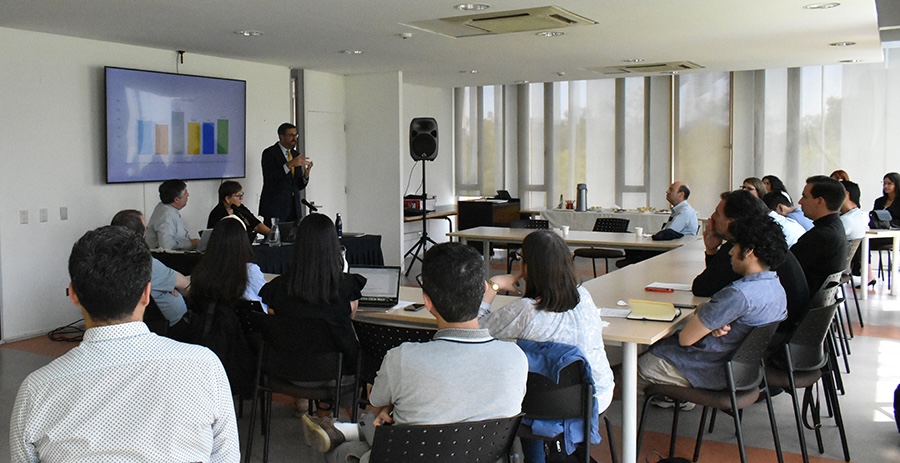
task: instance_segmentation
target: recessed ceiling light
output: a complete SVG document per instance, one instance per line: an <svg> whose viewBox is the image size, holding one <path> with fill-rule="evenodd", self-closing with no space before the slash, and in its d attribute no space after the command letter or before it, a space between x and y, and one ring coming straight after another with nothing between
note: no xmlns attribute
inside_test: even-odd
<svg viewBox="0 0 900 463"><path fill-rule="evenodd" d="M472 69L473 70L463 70L459 71L460 73L467 74L476 74L480 71L476 70Z"/></svg>
<svg viewBox="0 0 900 463"><path fill-rule="evenodd" d="M666 71L659 73L662 75L669 75L671 76L678 75L678 71Z"/></svg>
<svg viewBox="0 0 900 463"><path fill-rule="evenodd" d="M518 80L513 82L516 84L526 84L530 82L527 80Z"/></svg>
<svg viewBox="0 0 900 463"><path fill-rule="evenodd" d="M489 9L490 5L482 3L468 3L466 4L460 4L453 7L456 9L462 11L481 11Z"/></svg>
<svg viewBox="0 0 900 463"><path fill-rule="evenodd" d="M255 37L263 35L263 32L254 30L238 30L240 31L235 31L235 34L241 35L247 37Z"/></svg>
<svg viewBox="0 0 900 463"><path fill-rule="evenodd" d="M646 60L642 58L634 58L632 59L626 59L622 60L623 62L628 63L638 63L643 62Z"/></svg>
<svg viewBox="0 0 900 463"><path fill-rule="evenodd" d="M535 35L542 37L556 37L564 35L564 32L556 31L540 31L542 32L537 32Z"/></svg>
<svg viewBox="0 0 900 463"><path fill-rule="evenodd" d="M837 42L831 43L828 45L835 47L844 47L856 45L856 42L848 41L843 41L841 42Z"/></svg>
<svg viewBox="0 0 900 463"><path fill-rule="evenodd" d="M803 6L804 9L814 10L818 10L831 9L840 6L840 3L834 2L827 3L816 3Z"/></svg>
<svg viewBox="0 0 900 463"><path fill-rule="evenodd" d="M838 62L843 63L858 63L862 61L861 59L844 59L846 60L841 60Z"/></svg>
<svg viewBox="0 0 900 463"><path fill-rule="evenodd" d="M342 54L353 55L358 55L363 54L363 51L359 50L340 50L341 55Z"/></svg>

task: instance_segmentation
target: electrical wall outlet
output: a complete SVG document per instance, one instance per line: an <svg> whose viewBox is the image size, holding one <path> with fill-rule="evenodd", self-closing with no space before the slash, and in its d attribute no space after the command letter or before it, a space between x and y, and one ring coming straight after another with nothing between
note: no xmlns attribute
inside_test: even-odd
<svg viewBox="0 0 900 463"><path fill-rule="evenodd" d="M20 224L28 224L28 210L21 210L19 211L20 217Z"/></svg>
<svg viewBox="0 0 900 463"><path fill-rule="evenodd" d="M59 211L60 221L64 221L68 219L68 214L67 207L61 207L60 206Z"/></svg>
<svg viewBox="0 0 900 463"><path fill-rule="evenodd" d="M44 223L48 221L48 209L44 208L39 209L40 222Z"/></svg>

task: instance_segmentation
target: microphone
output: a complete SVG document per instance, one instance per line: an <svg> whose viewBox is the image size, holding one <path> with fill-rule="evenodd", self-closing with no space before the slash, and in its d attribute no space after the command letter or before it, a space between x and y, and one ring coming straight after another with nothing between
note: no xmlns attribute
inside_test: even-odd
<svg viewBox="0 0 900 463"><path fill-rule="evenodd" d="M301 203L306 206L307 206L310 212L315 214L318 210L318 208L311 203L309 202L305 199L301 199Z"/></svg>

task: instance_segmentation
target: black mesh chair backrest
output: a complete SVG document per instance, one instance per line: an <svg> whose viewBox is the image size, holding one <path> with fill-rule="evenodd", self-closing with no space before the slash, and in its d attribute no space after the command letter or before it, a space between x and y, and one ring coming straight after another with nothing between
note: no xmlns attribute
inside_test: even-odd
<svg viewBox="0 0 900 463"><path fill-rule="evenodd" d="M841 277L844 271L829 275L825 280L820 288L812 296L809 305L811 307L821 307L829 305L833 303L837 300L837 292L840 288Z"/></svg>
<svg viewBox="0 0 900 463"><path fill-rule="evenodd" d="M623 233L627 232L630 221L629 219L617 218L597 218L594 224L593 231L596 232L602 232Z"/></svg>
<svg viewBox="0 0 900 463"><path fill-rule="evenodd" d="M493 463L507 460L522 414L512 417L437 425L402 425L380 426L376 428L369 463L439 463L478 462Z"/></svg>
<svg viewBox="0 0 900 463"><path fill-rule="evenodd" d="M549 229L549 221L541 219L524 219L522 220L517 220L510 223L510 228L531 229Z"/></svg>
<svg viewBox="0 0 900 463"><path fill-rule="evenodd" d="M813 371L822 368L828 360L824 348L824 343L839 303L835 303L827 306L811 308L805 315L787 341L787 347L789 349L792 371Z"/></svg>
<svg viewBox="0 0 900 463"><path fill-rule="evenodd" d="M389 350L405 342L427 342L432 340L435 333L434 329L392 326L376 323L371 323L359 320L353 320L353 324L360 346L362 358L362 365L360 373L360 379L368 383L372 383L384 357Z"/></svg>
<svg viewBox="0 0 900 463"><path fill-rule="evenodd" d="M522 411L527 417L535 419L554 419L581 418L586 415L585 410L591 410L593 392L591 387L584 379L584 365L580 360L567 366L560 372L559 383L541 374L530 372L527 381L526 394L523 400Z"/></svg>
<svg viewBox="0 0 900 463"><path fill-rule="evenodd" d="M308 318L296 318L258 313L251 313L254 327L259 329L264 343L264 354L262 366L262 372L289 381L317 381L332 380L341 376L343 354L335 342L331 330L326 322L320 319Z"/></svg>
<svg viewBox="0 0 900 463"><path fill-rule="evenodd" d="M780 321L764 325L754 327L732 355L727 365L726 374L731 375L735 389L739 391L758 387L762 379L763 372L761 368L761 361L771 339Z"/></svg>

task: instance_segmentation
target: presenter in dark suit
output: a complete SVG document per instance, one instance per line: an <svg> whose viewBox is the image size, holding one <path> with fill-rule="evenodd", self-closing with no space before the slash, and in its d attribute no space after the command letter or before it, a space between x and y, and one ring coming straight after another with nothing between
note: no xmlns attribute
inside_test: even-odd
<svg viewBox="0 0 900 463"><path fill-rule="evenodd" d="M279 142L263 151L261 160L264 183L260 197L259 212L267 226L271 226L271 218L278 218L280 222L289 221L295 221L300 218L301 202L300 192L308 185L310 172L314 163L304 156L295 149L298 133L296 126L285 122L278 127Z"/></svg>

